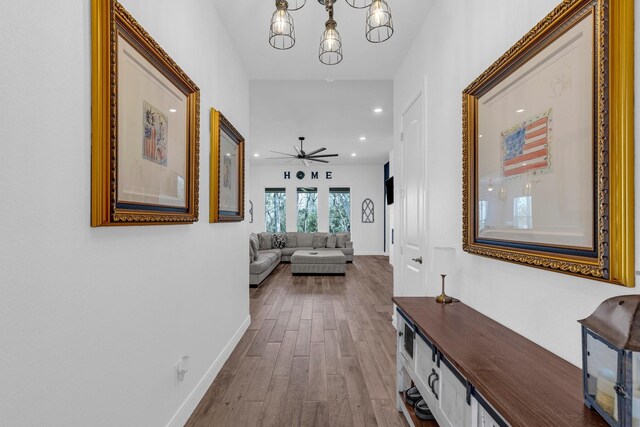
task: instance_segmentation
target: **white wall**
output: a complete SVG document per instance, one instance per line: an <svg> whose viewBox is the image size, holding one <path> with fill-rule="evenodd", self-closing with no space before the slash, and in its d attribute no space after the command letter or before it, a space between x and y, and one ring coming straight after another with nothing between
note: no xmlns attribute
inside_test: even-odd
<svg viewBox="0 0 640 427"><path fill-rule="evenodd" d="M235 333L242 333L249 315L246 223L208 225L209 107L216 106L249 140L249 81L211 0L123 0L125 6L201 88L200 221L193 225L134 227L90 228L91 95L90 8L89 0L33 0L26 2L2 2L0 17L0 122L2 149L0 160L0 336L0 426L145 426L182 425L232 348ZM185 353L191 356L190 369L183 383L177 383L174 365Z"/></svg>
<svg viewBox="0 0 640 427"><path fill-rule="evenodd" d="M625 288L463 253L461 249L462 188L461 147L461 92L468 85L558 4L559 0L531 0L527 1L497 0L453 0L435 2L423 27L396 75L394 82L394 118L395 152L400 154L399 127L401 114L424 86L426 76L426 107L425 118L428 222L425 255L435 246L453 246L457 248L462 272L448 278L448 294L458 297L465 303L575 364L581 365L580 331L577 320L586 317L606 298L639 290ZM438 277L429 274L424 289L424 295L437 295L439 284ZM399 281L397 267L395 294L403 294ZM396 218L400 218L400 203L395 203Z"/></svg>
<svg viewBox="0 0 640 427"><path fill-rule="evenodd" d="M252 232L265 231L264 198L265 187L287 188L287 231L296 231L296 204L298 187L318 187L318 230L322 232L328 231L329 187L349 187L351 191L351 232L355 255L384 255L384 214L384 165L348 166L344 165L326 166L259 166L253 165L248 197L254 202L254 223L249 225ZM362 203L365 198L370 198L375 204L375 223L365 224L361 222ZM300 170L306 173L304 180L298 180L295 173ZM311 171L319 171L318 179L311 179ZM291 180L284 179L284 171L291 171ZM326 171L332 171L332 179L326 180Z"/></svg>

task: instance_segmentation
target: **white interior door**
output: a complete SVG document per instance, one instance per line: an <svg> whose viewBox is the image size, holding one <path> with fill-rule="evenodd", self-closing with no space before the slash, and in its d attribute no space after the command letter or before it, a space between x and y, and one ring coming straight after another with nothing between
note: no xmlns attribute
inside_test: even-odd
<svg viewBox="0 0 640 427"><path fill-rule="evenodd" d="M402 133L401 140L403 172L402 170L402 229L401 244L402 262L399 266L402 270L402 296L426 296L425 271L427 265L424 247L425 212L424 175L425 159L424 155L423 104L423 98L421 94L402 116Z"/></svg>

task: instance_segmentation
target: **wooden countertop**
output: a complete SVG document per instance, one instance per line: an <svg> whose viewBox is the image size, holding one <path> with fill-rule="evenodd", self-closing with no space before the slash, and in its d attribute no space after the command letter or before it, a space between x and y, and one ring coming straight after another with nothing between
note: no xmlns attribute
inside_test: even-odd
<svg viewBox="0 0 640 427"><path fill-rule="evenodd" d="M431 297L394 297L393 301L434 344L438 349L497 411L512 426L542 427L575 426L608 426L597 413L586 408L583 401L582 374L580 369L520 335L460 302L447 305L437 304Z"/></svg>

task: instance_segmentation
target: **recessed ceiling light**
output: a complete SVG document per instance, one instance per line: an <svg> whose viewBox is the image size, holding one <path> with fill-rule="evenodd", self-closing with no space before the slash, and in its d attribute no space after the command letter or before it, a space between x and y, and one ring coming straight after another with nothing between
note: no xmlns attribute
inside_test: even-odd
<svg viewBox="0 0 640 427"><path fill-rule="evenodd" d="M178 112L177 111L177 110L173 108L172 108L168 110L172 113Z"/></svg>
<svg viewBox="0 0 640 427"><path fill-rule="evenodd" d="M231 155L231 153L226 153L226 156L230 157Z"/></svg>
<svg viewBox="0 0 640 427"><path fill-rule="evenodd" d="M378 107L374 109L373 108L373 112L377 113L381 113L383 110L382 108Z"/></svg>
<svg viewBox="0 0 640 427"><path fill-rule="evenodd" d="M361 141L365 141L367 138L364 136L362 136L358 139Z"/></svg>
<svg viewBox="0 0 640 427"><path fill-rule="evenodd" d="M480 136L479 134L479 138L482 138L483 137L482 133Z"/></svg>
<svg viewBox="0 0 640 427"><path fill-rule="evenodd" d="M254 157L258 157L261 155L258 153L254 153Z"/></svg>
<svg viewBox="0 0 640 427"><path fill-rule="evenodd" d="M524 109L520 109L516 110L517 113L521 113L525 111Z"/></svg>
<svg viewBox="0 0 640 427"><path fill-rule="evenodd" d="M352 157L356 157L357 155L355 152L351 154Z"/></svg>

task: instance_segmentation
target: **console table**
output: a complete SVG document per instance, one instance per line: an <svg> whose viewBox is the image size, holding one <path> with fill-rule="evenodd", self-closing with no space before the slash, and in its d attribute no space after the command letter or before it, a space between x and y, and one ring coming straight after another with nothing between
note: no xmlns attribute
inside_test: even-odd
<svg viewBox="0 0 640 427"><path fill-rule="evenodd" d="M397 409L403 412L410 425L421 425L423 421L418 420L402 398L401 393L415 383L441 427L520 426L532 427L565 426L607 426L604 420L584 405L581 372L578 368L518 334L460 302L444 305L436 304L433 297L397 297L392 299L397 306L397 388L399 392L397 399Z"/></svg>

